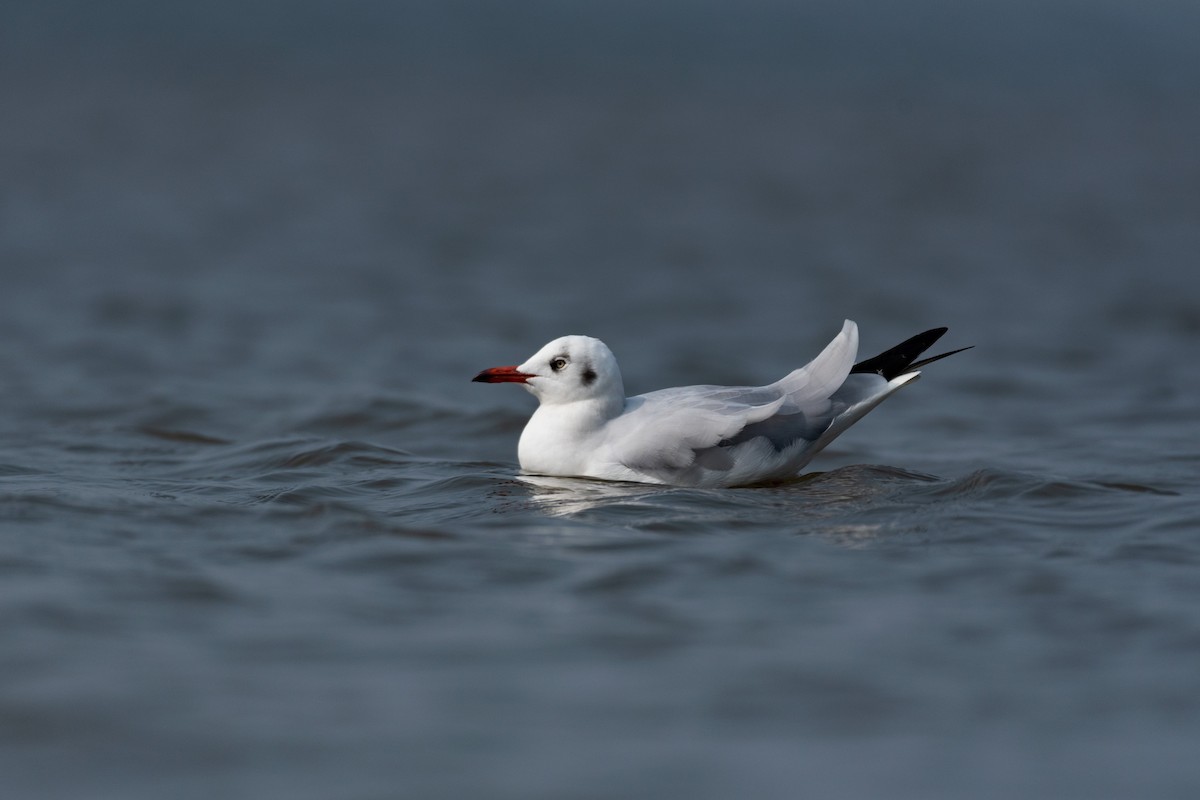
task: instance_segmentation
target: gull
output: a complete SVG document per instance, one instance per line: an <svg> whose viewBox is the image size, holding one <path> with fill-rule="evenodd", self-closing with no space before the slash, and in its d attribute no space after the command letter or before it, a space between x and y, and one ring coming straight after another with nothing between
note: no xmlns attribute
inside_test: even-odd
<svg viewBox="0 0 1200 800"><path fill-rule="evenodd" d="M696 487L730 487L776 481L795 476L822 449L891 394L920 377L920 367L970 348L962 348L918 361L919 357L948 330L944 326L921 333L875 357L856 363L859 329L847 319L840 332L813 361L771 384L755 387L701 385L665 389L627 398L615 356L600 339L577 335L563 336L547 344L521 365L484 369L472 381L521 384L540 401L519 439L518 456L522 471L533 474Z"/></svg>

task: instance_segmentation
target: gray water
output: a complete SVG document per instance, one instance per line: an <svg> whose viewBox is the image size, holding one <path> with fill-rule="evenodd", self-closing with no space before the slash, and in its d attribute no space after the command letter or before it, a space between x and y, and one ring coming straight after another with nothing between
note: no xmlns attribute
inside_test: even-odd
<svg viewBox="0 0 1200 800"><path fill-rule="evenodd" d="M159 11L130 4L7 4L0 89L0 786L5 797L72 798L1195 797L1200 790L1200 453L1195 356L1200 340L1200 114L1194 12L1177 4L917 4L912 18L874 3L796 8L764 1L747 4L512 4L236 4ZM631 394L686 383L764 383L802 364L835 334L846 316L861 324L863 358L933 325L951 326L944 347L977 346L939 364L844 435L796 481L770 487L706 491L521 476L515 444L534 401L516 388L469 383L480 368L518 362L560 333L599 335L618 355Z"/></svg>

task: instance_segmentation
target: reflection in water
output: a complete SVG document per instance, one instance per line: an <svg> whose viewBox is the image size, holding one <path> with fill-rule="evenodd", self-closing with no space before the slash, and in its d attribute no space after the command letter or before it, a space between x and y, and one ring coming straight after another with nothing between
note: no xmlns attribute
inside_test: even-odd
<svg viewBox="0 0 1200 800"><path fill-rule="evenodd" d="M516 475L519 485L528 489L528 506L556 518L576 517L599 511L606 524L624 519L625 527L648 532L671 533L709 532L725 533L769 523L791 533L816 534L842 545L859 546L890 529L887 515L882 522L870 518L872 510L899 504L925 503L914 489L941 482L936 477L885 466L855 465L824 472L810 472L786 481L747 487L704 489L530 475Z"/></svg>
<svg viewBox="0 0 1200 800"><path fill-rule="evenodd" d="M529 499L533 507L551 516L558 517L568 517L620 504L631 504L644 503L649 499L674 491L674 487L644 484L532 475L517 475L518 481L529 488Z"/></svg>

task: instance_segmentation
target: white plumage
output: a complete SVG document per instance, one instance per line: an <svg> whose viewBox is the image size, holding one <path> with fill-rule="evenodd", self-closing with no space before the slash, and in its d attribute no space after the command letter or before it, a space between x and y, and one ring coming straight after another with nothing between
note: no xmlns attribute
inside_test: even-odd
<svg viewBox="0 0 1200 800"><path fill-rule="evenodd" d="M666 389L626 398L617 361L603 341L585 336L565 336L550 342L520 366L486 369L473 380L484 382L518 382L541 401L521 436L518 451L521 468L529 473L703 487L743 485L792 477L834 438L895 391L919 377L916 368L949 354L914 363L916 357L946 330L941 328L922 334L877 357L855 365L859 337L856 324L848 319L840 332L815 359L776 382L760 387L694 386Z"/></svg>

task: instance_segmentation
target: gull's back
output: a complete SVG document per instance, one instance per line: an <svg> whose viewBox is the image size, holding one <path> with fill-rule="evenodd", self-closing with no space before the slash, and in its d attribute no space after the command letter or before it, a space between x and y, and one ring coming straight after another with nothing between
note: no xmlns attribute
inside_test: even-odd
<svg viewBox="0 0 1200 800"><path fill-rule="evenodd" d="M832 429L844 430L892 391L881 376L850 375L857 350L857 326L848 320L840 333L812 362L774 383L758 387L695 386L666 389L628 398L624 413L610 423L609 459L643 479L678 485L709 486L739 485L789 477L797 472L834 437L825 435Z"/></svg>

